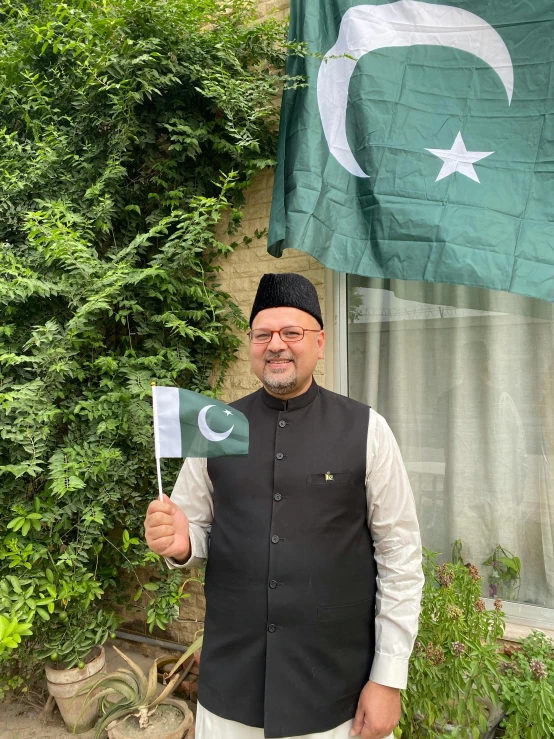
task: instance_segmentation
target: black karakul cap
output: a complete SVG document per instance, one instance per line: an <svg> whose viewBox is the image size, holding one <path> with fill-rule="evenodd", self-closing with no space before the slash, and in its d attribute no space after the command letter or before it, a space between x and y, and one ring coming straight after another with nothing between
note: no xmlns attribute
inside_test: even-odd
<svg viewBox="0 0 554 739"><path fill-rule="evenodd" d="M279 307L291 307L299 309L313 316L323 329L323 321L317 293L315 287L307 278L295 273L284 273L280 274L264 274L260 281L250 316L250 327L256 315L262 310Z"/></svg>

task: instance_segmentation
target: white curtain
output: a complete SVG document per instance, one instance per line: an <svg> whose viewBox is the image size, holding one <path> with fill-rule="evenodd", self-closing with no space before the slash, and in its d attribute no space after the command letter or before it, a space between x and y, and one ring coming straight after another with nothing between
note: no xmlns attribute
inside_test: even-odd
<svg viewBox="0 0 554 739"><path fill-rule="evenodd" d="M348 364L350 396L370 404L389 421L401 448L416 498L424 546L450 560L454 543L460 539L463 559L478 565L484 576L484 595L494 595L495 571L483 565L498 545L521 560L521 575L510 598L554 608L554 312L551 304L502 292L451 285L371 279L350 276L348 280Z"/></svg>

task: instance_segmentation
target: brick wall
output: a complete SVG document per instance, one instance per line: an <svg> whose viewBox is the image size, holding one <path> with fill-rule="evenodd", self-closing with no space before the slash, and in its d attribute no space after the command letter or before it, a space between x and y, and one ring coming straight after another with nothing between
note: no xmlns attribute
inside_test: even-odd
<svg viewBox="0 0 554 739"><path fill-rule="evenodd" d="M290 0L258 0L258 9L259 17L263 18L273 14L280 18L288 17L290 2Z"/></svg>

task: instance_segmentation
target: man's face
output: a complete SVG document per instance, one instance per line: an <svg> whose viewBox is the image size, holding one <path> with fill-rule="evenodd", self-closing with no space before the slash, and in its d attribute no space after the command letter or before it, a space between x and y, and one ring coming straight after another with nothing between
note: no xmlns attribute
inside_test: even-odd
<svg viewBox="0 0 554 739"><path fill-rule="evenodd" d="M325 340L325 334L318 322L313 316L299 309L286 307L280 307L260 311L253 320L252 329L266 329L270 331L278 331L284 328L295 326L312 331L306 331L302 340L288 343L282 340L278 333L273 334L270 342L265 344L250 343L250 358L253 371L270 393L285 399L301 394L309 387L318 359L322 359Z"/></svg>

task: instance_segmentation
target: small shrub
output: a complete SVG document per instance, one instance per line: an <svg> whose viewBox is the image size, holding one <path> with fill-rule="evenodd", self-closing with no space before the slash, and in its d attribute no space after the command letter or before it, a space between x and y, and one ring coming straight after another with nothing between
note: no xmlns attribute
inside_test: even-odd
<svg viewBox="0 0 554 739"><path fill-rule="evenodd" d="M462 739L477 739L486 728L490 707L498 704L499 659L497 641L504 631L504 620L499 600L492 611L487 611L481 597L481 577L477 567L460 563L437 565L435 553L425 552L424 561L425 581L418 635L409 669L408 688L403 694L403 709L399 733L403 739L436 738L446 736ZM446 733L449 724L456 728Z"/></svg>

